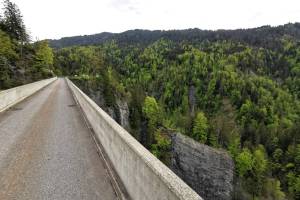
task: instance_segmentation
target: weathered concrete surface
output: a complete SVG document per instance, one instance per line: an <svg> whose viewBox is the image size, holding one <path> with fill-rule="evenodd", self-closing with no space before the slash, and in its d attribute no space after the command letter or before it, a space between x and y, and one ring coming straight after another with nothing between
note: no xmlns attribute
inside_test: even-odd
<svg viewBox="0 0 300 200"><path fill-rule="evenodd" d="M39 90L56 80L57 80L57 77L53 77L55 78L52 78L36 82L21 86L2 91L0 93L0 112L1 112L7 109L13 105L21 101Z"/></svg>
<svg viewBox="0 0 300 200"><path fill-rule="evenodd" d="M54 200L79 200L83 199L96 200L106 200L117 199L115 192L111 184L111 180L106 171L103 161L99 156L94 142L81 114L64 80L59 79L39 92L30 97L8 110L0 114L0 200L45 200L49 199Z"/></svg>
<svg viewBox="0 0 300 200"><path fill-rule="evenodd" d="M130 196L134 200L195 200L199 200L202 198L187 185L183 181L132 137L128 132L117 123L94 102L75 86L72 82L68 81L68 83L85 114L95 133L105 150L116 171Z"/></svg>
<svg viewBox="0 0 300 200"><path fill-rule="evenodd" d="M177 133L172 135L172 154L171 169L180 177L199 194L206 200L231 200L231 193L233 190L233 177L234 165L232 160L230 156L224 151L218 150L210 147L206 145L201 144L179 133Z"/></svg>

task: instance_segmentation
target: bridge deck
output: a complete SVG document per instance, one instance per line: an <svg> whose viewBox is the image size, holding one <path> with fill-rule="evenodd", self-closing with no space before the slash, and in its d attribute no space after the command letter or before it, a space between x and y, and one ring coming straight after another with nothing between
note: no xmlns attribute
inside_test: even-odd
<svg viewBox="0 0 300 200"><path fill-rule="evenodd" d="M72 200L81 199L101 199L106 200L117 199L115 192L112 186L102 158L98 155L97 150L90 133L84 121L64 80L60 79L55 82L41 91L5 112L0 115L0 200L11 199L33 200L38 199Z"/></svg>

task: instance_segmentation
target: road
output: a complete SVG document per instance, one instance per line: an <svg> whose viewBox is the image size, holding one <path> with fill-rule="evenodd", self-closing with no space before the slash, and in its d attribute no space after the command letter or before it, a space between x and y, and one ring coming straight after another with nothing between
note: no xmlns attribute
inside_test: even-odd
<svg viewBox="0 0 300 200"><path fill-rule="evenodd" d="M42 200L46 199L61 200L75 200L83 199L92 200L101 199L105 200L118 199L112 186L110 178L106 170L103 159L98 155L96 146L78 108L64 79L58 79L58 80L32 96L5 112L0 114L0 199L3 200Z"/></svg>

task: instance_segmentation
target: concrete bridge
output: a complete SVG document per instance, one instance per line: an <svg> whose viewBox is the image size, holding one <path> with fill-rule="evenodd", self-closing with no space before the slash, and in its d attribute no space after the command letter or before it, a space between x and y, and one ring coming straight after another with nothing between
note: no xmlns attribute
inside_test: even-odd
<svg viewBox="0 0 300 200"><path fill-rule="evenodd" d="M117 199L148 200L198 200L202 199L193 190L147 150L111 118L68 79L62 79L52 78L0 92L0 200L7 200L41 200L45 199L62 200L74 200L85 199L94 200L98 199L105 200Z"/></svg>

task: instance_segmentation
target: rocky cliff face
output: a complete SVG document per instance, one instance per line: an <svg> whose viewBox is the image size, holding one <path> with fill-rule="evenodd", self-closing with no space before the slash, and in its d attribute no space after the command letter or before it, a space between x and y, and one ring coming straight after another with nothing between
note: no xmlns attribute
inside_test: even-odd
<svg viewBox="0 0 300 200"><path fill-rule="evenodd" d="M130 130L129 117L129 109L128 104L125 100L117 99L115 105L113 106L108 107L104 102L102 94L98 92L96 92L92 91L93 95L89 95L91 98L92 99L105 111L116 121L124 128L129 131Z"/></svg>
<svg viewBox="0 0 300 200"><path fill-rule="evenodd" d="M191 187L206 200L230 200L233 189L233 180L234 164L232 159L226 152L212 148L206 145L201 144L181 134L177 133L171 135L172 147L172 153L171 164L170 168L180 177Z"/></svg>
<svg viewBox="0 0 300 200"><path fill-rule="evenodd" d="M125 99L117 98L116 96L116 101L114 105L112 106L107 106L105 99L103 95L103 90L100 88L93 88L89 85L79 81L78 81L74 83L86 94L100 107L116 121L124 128L129 131L130 130L129 115L129 109L127 101Z"/></svg>
<svg viewBox="0 0 300 200"><path fill-rule="evenodd" d="M117 99L116 103L119 110L119 122L121 126L127 130L130 130L129 117L129 109L128 104L127 102L123 100L123 101L119 99Z"/></svg>

